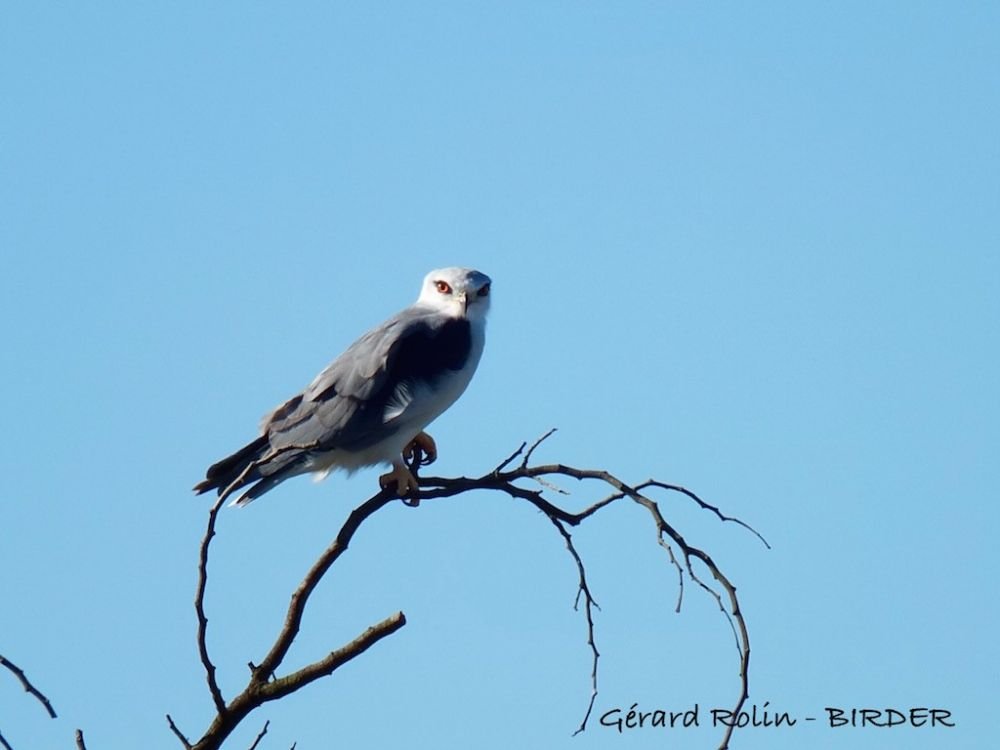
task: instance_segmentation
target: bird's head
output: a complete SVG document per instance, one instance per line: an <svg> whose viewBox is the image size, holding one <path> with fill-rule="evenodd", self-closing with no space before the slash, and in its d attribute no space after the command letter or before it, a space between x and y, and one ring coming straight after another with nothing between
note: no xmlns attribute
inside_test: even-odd
<svg viewBox="0 0 1000 750"><path fill-rule="evenodd" d="M491 278L480 272L472 269L454 267L432 271L425 277L418 302L454 317L463 317L473 320L484 319L490 305Z"/></svg>

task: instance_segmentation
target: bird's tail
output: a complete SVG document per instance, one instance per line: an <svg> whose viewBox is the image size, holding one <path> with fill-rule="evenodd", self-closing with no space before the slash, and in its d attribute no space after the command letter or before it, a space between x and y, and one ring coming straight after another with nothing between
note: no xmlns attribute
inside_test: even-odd
<svg viewBox="0 0 1000 750"><path fill-rule="evenodd" d="M219 495L228 494L244 486L261 478L259 468L255 465L265 454L269 448L268 436L261 436L234 453L210 466L206 473L206 478L194 487L194 491L200 494L216 489Z"/></svg>

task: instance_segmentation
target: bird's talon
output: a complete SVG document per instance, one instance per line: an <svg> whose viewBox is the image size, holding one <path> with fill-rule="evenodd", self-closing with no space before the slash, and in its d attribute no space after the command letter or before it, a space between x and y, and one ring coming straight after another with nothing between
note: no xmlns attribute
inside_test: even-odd
<svg viewBox="0 0 1000 750"><path fill-rule="evenodd" d="M419 432L407 445L403 451L403 456L408 462L416 458L416 466L424 466L433 463L437 457L437 451L436 444L432 437L425 432Z"/></svg>
<svg viewBox="0 0 1000 750"><path fill-rule="evenodd" d="M416 493L419 489L419 484L417 480L406 466L394 466L392 471L379 477L379 482L382 489L385 490L391 488L394 484L397 496L402 497L408 497Z"/></svg>

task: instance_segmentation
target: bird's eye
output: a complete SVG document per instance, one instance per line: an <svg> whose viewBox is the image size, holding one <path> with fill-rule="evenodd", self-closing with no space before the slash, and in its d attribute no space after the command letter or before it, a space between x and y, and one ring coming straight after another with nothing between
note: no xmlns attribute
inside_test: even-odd
<svg viewBox="0 0 1000 750"><path fill-rule="evenodd" d="M487 284L479 289L478 294L479 297L485 297L489 295L490 289L490 284Z"/></svg>
<svg viewBox="0 0 1000 750"><path fill-rule="evenodd" d="M436 288L439 293L446 294L452 294L452 287L446 282L442 280L435 281Z"/></svg>

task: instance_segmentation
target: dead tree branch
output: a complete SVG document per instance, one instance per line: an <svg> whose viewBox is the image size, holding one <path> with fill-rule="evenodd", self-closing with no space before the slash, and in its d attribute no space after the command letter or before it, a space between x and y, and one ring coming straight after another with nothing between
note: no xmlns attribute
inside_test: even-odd
<svg viewBox="0 0 1000 750"><path fill-rule="evenodd" d="M208 621L204 607L204 600L208 576L208 557L210 543L215 534L215 527L218 513L226 497L223 493L216 501L210 509L206 532L202 540L199 553L198 580L195 604L198 624L197 637L200 659L205 670L208 687L217 711L221 713L225 712L226 705L216 678L216 669L209 656L207 645L207 631Z"/></svg>
<svg viewBox="0 0 1000 750"><path fill-rule="evenodd" d="M191 744L170 719L171 729L186 749L203 750L221 747L222 743L247 715L266 702L279 699L332 672L405 624L405 616L400 611L369 628L349 643L315 662L290 674L279 677L277 673L300 628L305 607L312 592L327 571L347 548L353 536L364 520L396 498L389 491L382 491L354 510L347 519L334 540L314 564L292 596L283 625L272 647L259 664L251 665L250 681L242 692L220 708L217 701L222 698L215 679L215 668L208 654L207 639L207 618L204 610L210 542L214 535L218 512L225 496L216 501L209 513L208 524L200 546L198 583L195 604L198 621L198 645L217 713L211 725L199 741Z"/></svg>
<svg viewBox="0 0 1000 750"><path fill-rule="evenodd" d="M415 455L409 466L419 482L420 490L404 500L415 507L420 501L449 498L474 490L497 491L531 504L557 528L578 571L577 609L582 599L587 626L587 642L592 655L591 696L577 733L585 731L598 695L598 665L600 654L596 645L593 612L598 606L589 586L585 566L569 531L612 504L627 498L645 510L652 520L658 545L663 546L677 571L680 584L676 610L681 611L685 575L714 598L733 629L739 656L739 690L733 714L739 714L748 697L749 634L733 584L722 572L709 554L689 543L663 516L657 503L644 492L651 488L681 494L724 521L738 524L757 536L766 547L768 543L757 531L739 519L727 516L686 488L652 479L633 486L604 470L580 469L562 464L528 465L536 449L554 433L553 429L530 445L524 443L490 472L476 478L419 477L420 455ZM217 714L200 740L191 744L168 716L169 726L187 750L215 750L245 718L266 702L280 699L331 673L407 623L401 611L368 628L355 639L305 667L279 677L279 670L301 627L306 605L317 584L347 549L355 533L368 518L398 498L385 489L354 508L329 546L324 550L293 593L283 623L269 651L258 664L250 663L250 678L244 690L227 703L219 690L207 645L207 619L204 606L208 576L208 554L223 496L210 509L206 531L201 543L195 606L198 622L198 647ZM567 495L551 481L560 478L603 486L612 492L575 512L559 507L544 496L546 490ZM705 582L694 569L695 560L709 572L718 589ZM728 748L733 729L730 725L723 736L719 750ZM254 744L258 744L268 729L266 724Z"/></svg>
<svg viewBox="0 0 1000 750"><path fill-rule="evenodd" d="M586 577L585 566L573 542L572 537L560 520L550 519L563 537L567 547L576 564L579 576L578 590L574 604L574 609L578 609L581 596L583 600L588 632L587 642L592 652L591 693L587 709L578 729L574 732L574 736L585 730L598 694L598 663L600 656L595 640L594 631L593 608L600 609L591 592Z"/></svg>
<svg viewBox="0 0 1000 750"><path fill-rule="evenodd" d="M49 718L56 719L57 715L49 699L35 687L33 683L28 679L24 671L16 665L8 660L4 656L0 655L0 666L4 667L16 677L26 692L31 695L41 704L48 714ZM0 747L4 750L14 750L1 732L0 734Z"/></svg>
<svg viewBox="0 0 1000 750"><path fill-rule="evenodd" d="M170 730L181 743L185 750L190 750L192 746L189 740L177 726L170 714L166 714L166 719Z"/></svg>
<svg viewBox="0 0 1000 750"><path fill-rule="evenodd" d="M266 721L263 727L250 747L249 750L256 750L259 744L263 738L267 733L269 726L270 721Z"/></svg>
<svg viewBox="0 0 1000 750"><path fill-rule="evenodd" d="M26 692L35 697L45 709L50 717L56 719L57 715L49 699L36 688L25 675L24 671L0 654L0 665L6 668L17 677Z"/></svg>

